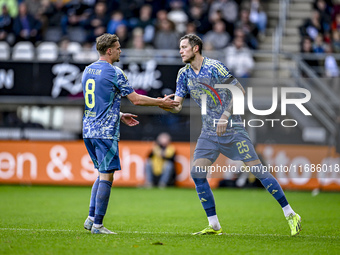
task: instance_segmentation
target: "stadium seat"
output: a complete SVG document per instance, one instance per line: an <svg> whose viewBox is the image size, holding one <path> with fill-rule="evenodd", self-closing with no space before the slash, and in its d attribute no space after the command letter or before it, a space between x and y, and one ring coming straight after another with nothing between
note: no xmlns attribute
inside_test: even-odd
<svg viewBox="0 0 340 255"><path fill-rule="evenodd" d="M58 56L58 45L53 42L42 42L37 48L37 60L44 61L53 61L57 60Z"/></svg>
<svg viewBox="0 0 340 255"><path fill-rule="evenodd" d="M74 54L82 51L82 47L80 43L76 42L69 42L68 47L67 45L67 50L70 54Z"/></svg>
<svg viewBox="0 0 340 255"><path fill-rule="evenodd" d="M14 46L12 56L12 60L16 60L31 61L34 59L35 55L35 49L32 43L27 41L22 41L24 42L19 42Z"/></svg>
<svg viewBox="0 0 340 255"><path fill-rule="evenodd" d="M99 56L97 52L92 50L84 50L73 54L73 60L77 62L81 62L88 63L93 62L97 60L98 60Z"/></svg>
<svg viewBox="0 0 340 255"><path fill-rule="evenodd" d="M0 42L0 59L3 60L8 60L10 57L10 48L7 42Z"/></svg>

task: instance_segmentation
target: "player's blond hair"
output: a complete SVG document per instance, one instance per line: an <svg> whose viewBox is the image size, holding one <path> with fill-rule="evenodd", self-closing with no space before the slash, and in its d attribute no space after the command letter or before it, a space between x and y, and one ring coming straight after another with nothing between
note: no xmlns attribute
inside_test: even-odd
<svg viewBox="0 0 340 255"><path fill-rule="evenodd" d="M197 45L199 48L199 53L202 54L203 42L200 37L194 34L187 34L180 38L180 42L185 39L188 39L188 41L191 47L193 47Z"/></svg>
<svg viewBox="0 0 340 255"><path fill-rule="evenodd" d="M119 41L119 39L117 35L113 34L106 33L96 38L96 48L100 55L105 55L108 48L112 47L115 42Z"/></svg>

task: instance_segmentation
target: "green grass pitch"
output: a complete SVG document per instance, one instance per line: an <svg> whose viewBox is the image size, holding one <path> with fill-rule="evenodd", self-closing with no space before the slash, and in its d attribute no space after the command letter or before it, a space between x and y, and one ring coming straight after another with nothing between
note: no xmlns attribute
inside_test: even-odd
<svg viewBox="0 0 340 255"><path fill-rule="evenodd" d="M218 216L226 235L218 236L191 236L190 233L203 229L208 223L194 189L153 189L113 188L107 214L103 223L108 229L116 231L119 235L93 235L83 229L83 222L87 216L90 192L90 187L7 186L0 186L0 254L163 254L340 254L340 193L322 193L313 197L310 192L285 192L291 205L302 217L302 233L296 237L289 237L289 227L277 202L263 189L222 189L214 190Z"/></svg>

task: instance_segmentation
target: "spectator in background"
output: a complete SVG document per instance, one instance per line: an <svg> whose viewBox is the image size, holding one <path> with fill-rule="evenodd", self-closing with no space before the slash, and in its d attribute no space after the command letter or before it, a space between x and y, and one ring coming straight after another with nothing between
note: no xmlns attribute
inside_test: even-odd
<svg viewBox="0 0 340 255"><path fill-rule="evenodd" d="M313 46L313 52L316 53L325 53L325 46L323 38L323 35L322 34L318 34L314 41Z"/></svg>
<svg viewBox="0 0 340 255"><path fill-rule="evenodd" d="M235 28L234 23L231 23L224 19L221 11L219 10L218 10L211 16L210 21L213 25L214 24L219 21L222 21L225 25L225 29L228 34L232 37L234 37L234 30Z"/></svg>
<svg viewBox="0 0 340 255"><path fill-rule="evenodd" d="M183 34L184 33L186 29L186 25L188 21L188 16L183 9L184 9L184 2L180 0L170 0L170 8L171 8L168 14L168 19L174 23L176 28L176 30L179 34Z"/></svg>
<svg viewBox="0 0 340 255"><path fill-rule="evenodd" d="M65 6L67 10L66 12L67 14L62 19L62 25L63 35L67 35L71 41L75 41L83 44L86 40L86 32L84 27L86 23L93 11L92 7L84 0L72 2L72 1ZM90 5L93 2L89 2Z"/></svg>
<svg viewBox="0 0 340 255"><path fill-rule="evenodd" d="M250 11L249 20L256 25L259 31L259 36L261 40L264 39L266 30L267 22L267 15L264 11L262 6L260 0L252 0L251 3L250 7Z"/></svg>
<svg viewBox="0 0 340 255"><path fill-rule="evenodd" d="M203 35L197 32L197 28L195 24L193 22L189 22L186 27L185 35L186 34L195 34L201 38L203 37Z"/></svg>
<svg viewBox="0 0 340 255"><path fill-rule="evenodd" d="M94 8L94 12L90 15L89 19L85 22L85 27L87 31L87 42L95 42L95 39L106 32L106 25L107 25L109 21L109 17L107 15L107 7L105 2L97 2Z"/></svg>
<svg viewBox="0 0 340 255"><path fill-rule="evenodd" d="M335 1L333 5L332 6L332 14L331 16L333 22L335 18L335 17L339 12L340 14L340 3L338 0L336 3Z"/></svg>
<svg viewBox="0 0 340 255"><path fill-rule="evenodd" d="M179 36L175 29L175 24L171 21L167 19L160 21L154 40L154 47L157 49L178 49L178 42Z"/></svg>
<svg viewBox="0 0 340 255"><path fill-rule="evenodd" d="M143 33L143 29L139 27L138 27L134 29L133 28L132 34L132 38L128 45L128 48L132 48L138 50L142 50L146 48L145 43L143 37L144 37Z"/></svg>
<svg viewBox="0 0 340 255"><path fill-rule="evenodd" d="M156 30L159 27L162 21L168 20L167 16L168 12L166 10L162 9L163 10L158 11L156 15L155 26Z"/></svg>
<svg viewBox="0 0 340 255"><path fill-rule="evenodd" d="M128 24L128 23L124 18L124 16L122 12L120 11L114 11L111 16L111 18L107 26L107 33L114 34L116 33L116 30L118 26L122 24L127 26Z"/></svg>
<svg viewBox="0 0 340 255"><path fill-rule="evenodd" d="M146 186L151 187L157 185L161 188L163 188L170 185L174 185L176 175L175 171L174 162L176 152L174 147L171 143L171 136L167 133L162 133L158 135L158 136L146 163Z"/></svg>
<svg viewBox="0 0 340 255"><path fill-rule="evenodd" d="M231 46L229 46L225 49L226 57L226 64L233 75L237 78L249 78L254 67L254 61L250 51L248 47L246 46L242 37L235 37Z"/></svg>
<svg viewBox="0 0 340 255"><path fill-rule="evenodd" d="M311 38L307 37L305 37L302 39L301 46L301 50L300 50L302 54L307 54L313 53L313 47ZM317 73L318 73L319 62L315 59L311 59L307 57L309 56L304 56L302 55L303 59L306 63L307 64Z"/></svg>
<svg viewBox="0 0 340 255"><path fill-rule="evenodd" d="M237 37L242 37L246 46L251 49L252 47L252 35L246 35L242 28L235 28L234 33L234 38Z"/></svg>
<svg viewBox="0 0 340 255"><path fill-rule="evenodd" d="M240 13L240 17L239 21L237 21L235 26L237 29L241 29L244 32L245 36L247 39L248 46L253 49L257 49L258 47L258 43L257 39L258 31L257 26L250 21L250 16L249 18L250 13L248 9L241 9Z"/></svg>
<svg viewBox="0 0 340 255"><path fill-rule="evenodd" d="M334 53L340 53L340 32L336 30L332 32L332 46Z"/></svg>
<svg viewBox="0 0 340 255"><path fill-rule="evenodd" d="M226 32L224 22L220 21L217 21L213 26L213 30L206 33L203 38L204 43L207 43L212 45L215 50L219 50L224 48L227 46L231 39L230 35Z"/></svg>
<svg viewBox="0 0 340 255"><path fill-rule="evenodd" d="M143 1L139 0L127 0L129 1L118 0L118 6L112 6L115 7L114 10L118 10L122 12L124 19L129 20L134 17L138 17L138 13L143 3ZM107 2L109 2L108 0Z"/></svg>
<svg viewBox="0 0 340 255"><path fill-rule="evenodd" d="M147 4L148 5L143 5L141 9L140 8L139 18L138 18L136 23L136 27L142 28L144 32L143 33L143 39L145 43L151 44L154 38L155 34L155 29L154 24L155 22L153 18L152 17L152 6Z"/></svg>
<svg viewBox="0 0 340 255"><path fill-rule="evenodd" d="M336 14L334 21L332 23L332 31L339 31L340 33L340 13Z"/></svg>
<svg viewBox="0 0 340 255"><path fill-rule="evenodd" d="M9 15L8 10L6 4L5 4L3 5L2 6L2 13L0 16L0 41L7 41L7 43L12 44L14 43L14 39L12 34L13 32L13 20L11 16Z"/></svg>
<svg viewBox="0 0 340 255"><path fill-rule="evenodd" d="M43 39L47 41L59 42L62 38L63 33L62 26L63 19L66 19L66 12L67 10L63 2L63 0L57 0L54 2L47 2L45 7L42 16L44 30ZM67 30L66 25L66 23L64 29L64 34L66 34Z"/></svg>
<svg viewBox="0 0 340 255"><path fill-rule="evenodd" d="M206 13L209 11L210 5L209 1L203 0L189 0L190 5L191 7L196 6L202 9L203 10L203 14L204 13L208 14Z"/></svg>
<svg viewBox="0 0 340 255"><path fill-rule="evenodd" d="M328 78L328 81L332 88L332 89L338 93L340 92L339 75L339 68L336 60L332 54L333 53L332 48L330 44L326 44L325 48L327 55L325 59L324 65L325 71L325 77Z"/></svg>
<svg viewBox="0 0 340 255"><path fill-rule="evenodd" d="M238 7L237 3L233 0L214 0L211 5L210 7L209 16L210 21L215 12L220 10L222 13L223 18L230 23L235 23L237 19L238 15Z"/></svg>
<svg viewBox="0 0 340 255"><path fill-rule="evenodd" d="M16 0L0 0L0 7L1 7L5 4L7 6L7 10L10 16L14 19L18 14L18 1ZM0 9L0 15L2 15L2 9Z"/></svg>
<svg viewBox="0 0 340 255"><path fill-rule="evenodd" d="M321 24L324 31L325 32L329 32L331 29L331 10L330 6L328 6L325 0L316 0L314 4L314 9L318 11L319 12Z"/></svg>
<svg viewBox="0 0 340 255"><path fill-rule="evenodd" d="M67 7L67 12L66 23L68 26L75 27L83 26L90 16L92 14L93 10L90 6L86 4L84 0L80 1L71 2L67 4L66 9Z"/></svg>
<svg viewBox="0 0 340 255"><path fill-rule="evenodd" d="M97 0L97 2L100 2L101 1L106 3L107 9L107 13L106 13L109 17L112 13L112 12L118 9L119 9L120 1L121 0L109 0L111 1L103 0Z"/></svg>
<svg viewBox="0 0 340 255"><path fill-rule="evenodd" d="M300 34L304 37L308 36L309 37L314 41L318 35L319 34L323 34L324 32L323 28L320 21L320 15L318 11L313 9L311 18L307 19L304 23L300 28Z"/></svg>
<svg viewBox="0 0 340 255"><path fill-rule="evenodd" d="M27 0L23 1L25 2L27 6L27 10L29 14L33 16L37 19L41 21L41 17L43 12L46 5L47 4L43 2L45 2L48 0L41 1L43 0Z"/></svg>
<svg viewBox="0 0 340 255"><path fill-rule="evenodd" d="M314 5L314 9L318 11L320 16L320 22L323 30L324 40L326 43L330 43L331 41L331 22L332 24L331 15L332 10L331 8L327 3L325 0L316 0Z"/></svg>
<svg viewBox="0 0 340 255"><path fill-rule="evenodd" d="M146 4L152 6L152 17L155 18L157 13L161 10L164 9L166 4L167 0L144 0L144 4Z"/></svg>
<svg viewBox="0 0 340 255"><path fill-rule="evenodd" d="M209 21L207 13L206 13L201 5L193 5L189 10L189 22L194 24L196 27L197 33L202 34L204 34L208 32L211 28L212 27Z"/></svg>
<svg viewBox="0 0 340 255"><path fill-rule="evenodd" d="M118 36L121 47L123 49L127 48L128 44L129 37L128 33L128 29L126 25L124 24L120 24L116 29L116 35Z"/></svg>
<svg viewBox="0 0 340 255"><path fill-rule="evenodd" d="M14 19L13 29L16 37L16 41L30 41L33 43L37 42L37 41L41 40L41 23L31 15L27 13L27 7L25 2L22 2L19 6L19 12L18 16Z"/></svg>
<svg viewBox="0 0 340 255"><path fill-rule="evenodd" d="M158 11L156 15L156 20L155 22L156 26L159 26L160 22L168 19L167 16L168 12L166 10L162 9L163 10Z"/></svg>

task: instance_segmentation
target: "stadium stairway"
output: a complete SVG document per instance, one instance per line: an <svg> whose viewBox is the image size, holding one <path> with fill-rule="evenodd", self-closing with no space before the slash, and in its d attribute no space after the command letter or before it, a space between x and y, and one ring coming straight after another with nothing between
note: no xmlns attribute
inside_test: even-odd
<svg viewBox="0 0 340 255"><path fill-rule="evenodd" d="M286 23L283 32L283 36L280 45L280 51L282 52L295 53L300 51L300 41L299 28L303 23L311 14L313 0L290 0ZM262 53L255 54L256 66L257 66L253 73L253 77L258 78L287 78L291 77L289 70L296 68L295 62L284 56L279 56L277 60L277 68L273 68L273 57L268 54ZM271 0L263 2L268 18L266 36L260 43L259 50L265 52L274 52L274 47L275 35L276 29L279 23L280 9L280 2L284 0Z"/></svg>
<svg viewBox="0 0 340 255"><path fill-rule="evenodd" d="M296 81L294 78L294 72L298 69L297 64L292 58L296 53L300 52L300 43L301 39L300 35L299 28L311 15L314 0L290 0L287 8L287 13L282 32L282 37L278 45L280 46L275 48L275 40L277 40L276 32L280 24L280 13L282 13L282 3L286 0L269 0L267 1L262 1L267 14L268 20L267 24L266 37L260 41L259 50L254 56L256 63L256 67L251 77L255 78L252 86L263 87L259 91L263 97L271 98L272 87L278 87L282 86L286 87L295 86ZM299 110L294 108L288 109L288 113L291 117L299 120L299 126L302 132L303 140L309 142L324 143L326 140L326 128L329 132L334 134L334 130L335 124L331 119L325 119L329 123L328 127L320 124L323 120L316 116L328 116L324 111L330 109L323 109L312 97L312 100L308 103L312 112L313 117L308 117L302 114ZM276 58L274 53L279 52ZM312 108L313 105L319 105ZM318 133L318 137L314 136Z"/></svg>

